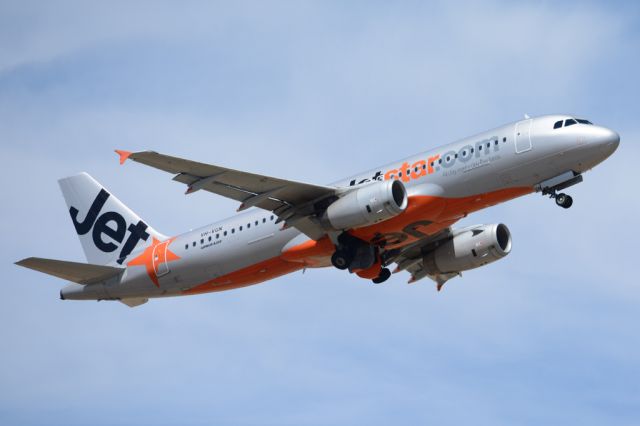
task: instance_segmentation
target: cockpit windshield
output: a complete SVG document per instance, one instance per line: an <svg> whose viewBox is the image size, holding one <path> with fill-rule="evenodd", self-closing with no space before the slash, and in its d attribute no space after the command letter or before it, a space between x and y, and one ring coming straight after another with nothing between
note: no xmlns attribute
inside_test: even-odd
<svg viewBox="0 0 640 426"><path fill-rule="evenodd" d="M554 124L553 129L559 129L559 128L571 126L577 124L593 125L593 123L585 119L573 118L568 118L570 119L556 121Z"/></svg>
<svg viewBox="0 0 640 426"><path fill-rule="evenodd" d="M589 121L585 119L576 119L577 122L581 124L593 125L594 124Z"/></svg>

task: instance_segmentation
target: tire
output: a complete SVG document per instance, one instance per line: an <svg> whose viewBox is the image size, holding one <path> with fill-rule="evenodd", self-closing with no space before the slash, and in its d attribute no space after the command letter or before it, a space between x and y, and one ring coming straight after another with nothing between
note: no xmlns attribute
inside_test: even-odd
<svg viewBox="0 0 640 426"><path fill-rule="evenodd" d="M573 201L572 197L567 195L562 205L563 208L567 209L571 207L573 203Z"/></svg>
<svg viewBox="0 0 640 426"><path fill-rule="evenodd" d="M391 274L390 270L387 268L382 268L380 272L379 276L372 280L374 284L378 284L382 283L386 281L390 278Z"/></svg>
<svg viewBox="0 0 640 426"><path fill-rule="evenodd" d="M566 194L562 193L561 193L557 195L555 199L557 205L562 207L566 208L565 206L566 200L568 196Z"/></svg>
<svg viewBox="0 0 640 426"><path fill-rule="evenodd" d="M338 269L342 270L346 270L350 265L352 260L346 252L341 250L338 250L332 255L331 259L332 265Z"/></svg>

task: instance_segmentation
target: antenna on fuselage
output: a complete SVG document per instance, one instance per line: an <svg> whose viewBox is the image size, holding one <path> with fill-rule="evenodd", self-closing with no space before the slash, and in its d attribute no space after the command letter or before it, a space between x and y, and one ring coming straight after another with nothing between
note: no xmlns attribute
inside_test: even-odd
<svg viewBox="0 0 640 426"><path fill-rule="evenodd" d="M530 116L526 113L524 113L524 118L526 119L530 119Z"/></svg>

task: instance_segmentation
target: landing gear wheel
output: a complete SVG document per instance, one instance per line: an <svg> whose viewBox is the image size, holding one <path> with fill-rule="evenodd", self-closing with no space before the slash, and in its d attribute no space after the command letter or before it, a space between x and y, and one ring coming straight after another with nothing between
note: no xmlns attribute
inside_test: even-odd
<svg viewBox="0 0 640 426"><path fill-rule="evenodd" d="M351 263L351 256L346 252L342 250L338 250L332 255L331 259L332 265L338 269L343 270L347 269Z"/></svg>
<svg viewBox="0 0 640 426"><path fill-rule="evenodd" d="M561 193L556 196L555 200L557 205L566 209L570 208L573 202L572 197L563 193Z"/></svg>
<svg viewBox="0 0 640 426"><path fill-rule="evenodd" d="M374 284L379 284L384 282L390 278L391 274L390 269L386 268L382 268L378 277L372 280Z"/></svg>

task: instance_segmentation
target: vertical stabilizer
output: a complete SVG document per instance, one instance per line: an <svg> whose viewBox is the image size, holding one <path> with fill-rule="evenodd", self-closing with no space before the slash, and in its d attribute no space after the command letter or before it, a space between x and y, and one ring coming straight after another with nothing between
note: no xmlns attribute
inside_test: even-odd
<svg viewBox="0 0 640 426"><path fill-rule="evenodd" d="M103 265L112 264L121 265L125 264L128 257L135 249L151 242L152 237L163 241L166 237L157 232L94 179L85 172L80 174L58 180L76 232L80 240L88 262L92 264Z"/></svg>

